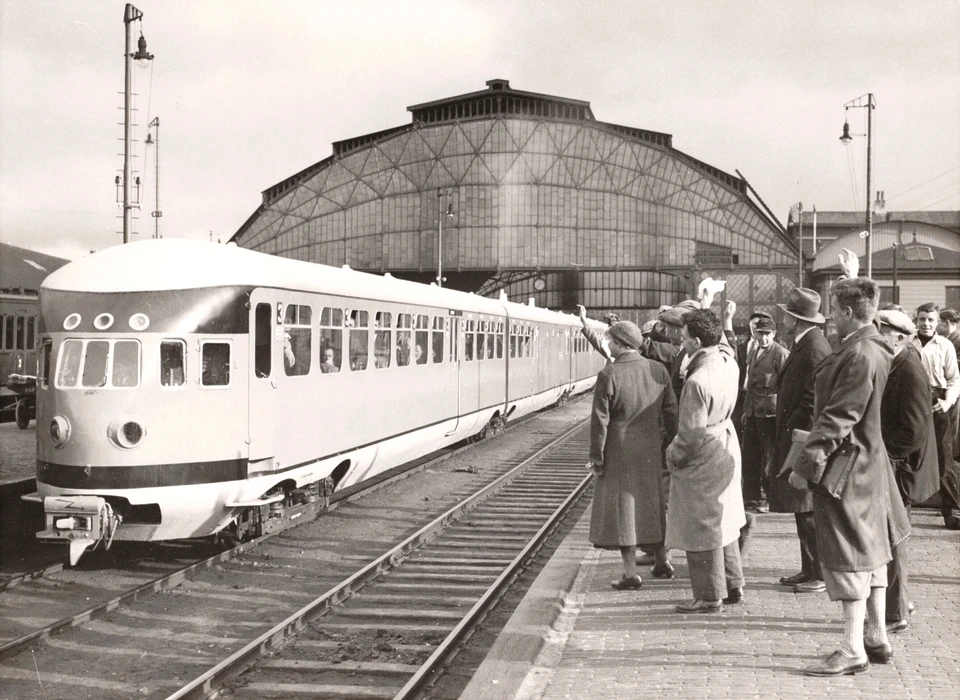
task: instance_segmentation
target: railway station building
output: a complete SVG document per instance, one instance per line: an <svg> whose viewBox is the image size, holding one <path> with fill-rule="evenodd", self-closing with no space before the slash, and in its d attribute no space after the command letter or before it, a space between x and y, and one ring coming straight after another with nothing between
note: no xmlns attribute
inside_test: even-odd
<svg viewBox="0 0 960 700"><path fill-rule="evenodd" d="M728 280L724 296L739 303L735 323L743 328L752 310L771 310L790 293L798 276L798 246L742 175L732 175L675 149L670 134L598 121L589 102L514 89L507 80L495 79L478 91L410 106L411 123L333 143L333 154L263 191L261 204L231 238L238 246L284 257L378 273L428 283L436 280L440 266L444 286L494 297L504 293L512 300L570 312L581 303L593 312L612 310L637 321L652 318L661 304L673 304L694 294L700 280L707 276Z"/></svg>

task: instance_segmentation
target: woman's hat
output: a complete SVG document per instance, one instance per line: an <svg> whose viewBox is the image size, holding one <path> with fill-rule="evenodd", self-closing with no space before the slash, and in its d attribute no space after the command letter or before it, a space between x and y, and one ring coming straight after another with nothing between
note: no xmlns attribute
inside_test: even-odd
<svg viewBox="0 0 960 700"><path fill-rule="evenodd" d="M817 324L825 323L825 317L820 313L821 299L820 295L812 289L799 287L793 289L788 297L787 304L776 304L780 308L798 319Z"/></svg>
<svg viewBox="0 0 960 700"><path fill-rule="evenodd" d="M616 340L623 345L630 348L638 349L642 346L644 341L641 330L635 323L628 321L620 321L611 325L606 331L608 335Z"/></svg>

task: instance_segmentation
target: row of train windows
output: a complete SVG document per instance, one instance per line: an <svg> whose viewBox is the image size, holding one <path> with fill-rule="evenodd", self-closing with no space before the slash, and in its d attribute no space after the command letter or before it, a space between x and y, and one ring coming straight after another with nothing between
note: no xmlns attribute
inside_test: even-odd
<svg viewBox="0 0 960 700"><path fill-rule="evenodd" d="M36 335L36 317L20 315L1 315L0 320L0 349L7 351L31 351L35 349Z"/></svg>
<svg viewBox="0 0 960 700"><path fill-rule="evenodd" d="M61 347L55 384L59 388L136 388L141 383L141 346L138 340L89 340L72 339L64 341ZM201 370L200 383L204 386L227 386L230 382L230 343L213 341L201 343ZM160 343L160 385L166 387L184 386L186 378L187 356L186 342L178 339L165 339ZM43 388L48 386L50 374L52 344L48 341L42 344L39 382Z"/></svg>
<svg viewBox="0 0 960 700"><path fill-rule="evenodd" d="M457 361L456 325L448 317L322 307L318 324L314 327L312 308L306 305L277 304L278 329L283 345L283 367L288 376L306 375L311 371L315 330L319 347L319 367L321 374L336 373L345 368L350 371L365 371L370 364L371 334L373 367L379 369L443 363L446 355L449 361ZM504 326L503 322L464 320L460 323L464 334L464 361L504 358ZM272 365L271 305L262 303L257 305L255 316L255 373L260 378L269 378ZM510 357L531 357L534 330L530 325L512 324L510 340Z"/></svg>

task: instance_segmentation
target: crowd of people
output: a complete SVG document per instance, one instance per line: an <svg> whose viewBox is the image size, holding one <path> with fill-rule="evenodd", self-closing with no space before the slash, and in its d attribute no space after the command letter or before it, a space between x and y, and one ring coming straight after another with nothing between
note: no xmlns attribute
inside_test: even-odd
<svg viewBox="0 0 960 700"><path fill-rule="evenodd" d="M584 335L608 361L595 382L589 468L597 475L589 538L596 547L620 551L624 575L611 585L618 590L640 589L644 583L638 567L651 564L654 578L675 578L670 550L685 551L693 597L674 606L679 614L714 613L745 601L742 556L758 512L794 513L799 547L799 572L785 572L778 582L799 594L822 592L842 604L844 634L838 649L803 671L812 676L859 674L894 656L887 634L907 629L914 604L909 598L907 546L912 506L937 498L946 529L960 530L960 429L958 312L923 303L912 316L895 304L881 304L877 282L858 275L857 257L846 250L839 259L844 275L830 288L830 320L821 313L821 296L813 289L795 288L780 309L780 327L772 315L759 311L749 317L749 335L737 338L733 326L736 304L728 301L720 316L711 310L716 288L702 284L700 298L659 310L658 318L641 327L608 313L604 334L593 330L580 306Z"/></svg>

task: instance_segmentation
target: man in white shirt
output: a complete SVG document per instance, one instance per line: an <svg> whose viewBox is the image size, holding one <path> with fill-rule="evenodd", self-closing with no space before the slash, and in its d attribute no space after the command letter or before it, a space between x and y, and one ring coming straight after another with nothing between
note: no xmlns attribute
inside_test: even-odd
<svg viewBox="0 0 960 700"><path fill-rule="evenodd" d="M951 342L936 332L939 319L939 307L932 303L926 303L917 308L917 335L912 342L920 352L922 363L929 377L933 402L932 408L938 455L938 464L940 475L940 488L941 510L946 528L960 531L960 481L953 458L953 432L951 424L951 410L960 396L960 372L958 366L956 350Z"/></svg>

